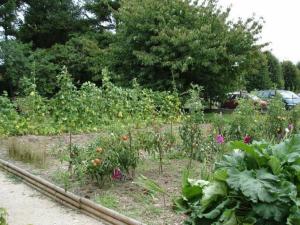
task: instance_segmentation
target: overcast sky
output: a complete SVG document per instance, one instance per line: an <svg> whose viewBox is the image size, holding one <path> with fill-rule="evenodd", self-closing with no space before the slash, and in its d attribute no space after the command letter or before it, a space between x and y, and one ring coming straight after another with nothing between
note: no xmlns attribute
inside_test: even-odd
<svg viewBox="0 0 300 225"><path fill-rule="evenodd" d="M262 35L262 40L266 42L271 42L269 49L281 60L290 60L296 63L300 61L300 0L219 0L222 6L227 6L232 5L231 17L236 18L240 17L243 18L247 18L255 14L257 18L262 17L264 18L265 22Z"/></svg>

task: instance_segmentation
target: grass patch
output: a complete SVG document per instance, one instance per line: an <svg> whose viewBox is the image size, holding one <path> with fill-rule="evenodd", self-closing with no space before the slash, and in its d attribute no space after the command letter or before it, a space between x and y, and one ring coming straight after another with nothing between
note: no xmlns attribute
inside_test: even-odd
<svg viewBox="0 0 300 225"><path fill-rule="evenodd" d="M106 192L105 194L100 196L101 195L96 196L95 201L99 204L108 208L114 209L118 208L119 204L119 202L118 198L114 195L110 193L108 193Z"/></svg>
<svg viewBox="0 0 300 225"><path fill-rule="evenodd" d="M27 163L29 163L41 168L45 168L46 166L46 161L47 155L45 151L39 145L19 140L16 138L11 138L8 143L8 153L10 158L17 160Z"/></svg>

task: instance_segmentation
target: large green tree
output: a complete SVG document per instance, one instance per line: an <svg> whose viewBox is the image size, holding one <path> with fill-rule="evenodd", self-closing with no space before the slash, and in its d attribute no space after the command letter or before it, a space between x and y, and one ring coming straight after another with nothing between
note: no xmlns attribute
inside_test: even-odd
<svg viewBox="0 0 300 225"><path fill-rule="evenodd" d="M26 0L26 9L24 12L24 23L21 25L20 30L18 37L20 40L27 43L32 42L34 48L47 48L57 43L64 43L69 39L71 34L75 33L80 31L80 29L84 29L81 22L80 14L80 10L79 6L75 4L72 0L59 0L55 1L51 0Z"/></svg>
<svg viewBox="0 0 300 225"><path fill-rule="evenodd" d="M273 83L270 77L270 73L269 68L267 56L261 53L260 56L261 56L257 68L254 70L249 70L249 72L245 78L246 84L246 88L248 91L257 90L261 90L268 89L272 88L273 84Z"/></svg>
<svg viewBox="0 0 300 225"><path fill-rule="evenodd" d="M283 77L284 75L285 85L285 89L294 91L298 89L298 83L299 77L298 79L299 73L297 67L290 61L285 61L282 63Z"/></svg>
<svg viewBox="0 0 300 225"><path fill-rule="evenodd" d="M28 44L24 44L18 41L12 40L8 40L6 41L0 42L0 71L2 79L3 86L0 90L2 89L8 90L11 96L15 94L19 90L20 86L20 78L31 73L31 62L30 64L31 46Z"/></svg>
<svg viewBox="0 0 300 225"><path fill-rule="evenodd" d="M61 44L57 44L48 49L38 49L31 55L31 62L34 73L29 74L28 78L36 81L38 93L45 95L53 94L57 90L56 77L64 66L65 66L72 75L73 80L79 85L86 81L101 82L101 72L105 64L104 60L106 59L106 51L98 47L96 40L83 36L71 38L68 42L63 45Z"/></svg>
<svg viewBox="0 0 300 225"><path fill-rule="evenodd" d="M268 69L271 81L275 84L278 89L279 87L279 89L284 87L284 82L282 70L281 64L279 60L269 51L266 51L265 53L267 61Z"/></svg>
<svg viewBox="0 0 300 225"><path fill-rule="evenodd" d="M256 43L256 35L260 33L261 25L250 18L245 22L239 21L235 23L228 19L229 10L222 11L217 5L217 1L212 0L202 3L185 0L135 0L127 1L123 0L117 16L116 41L112 46L111 63L112 70L117 73L124 83L136 76L141 84L157 89L171 88L175 83L178 88L187 88L191 82L203 85L206 97L213 98L219 96L236 87L245 71L253 67L251 58L260 47Z"/></svg>
<svg viewBox="0 0 300 225"><path fill-rule="evenodd" d="M84 7L83 7L86 12L84 14L92 30L93 30L97 32L102 32L105 30L114 29L115 27L115 23L114 18L113 16L114 12L118 10L120 6L120 1L118 0L84 0Z"/></svg>
<svg viewBox="0 0 300 225"><path fill-rule="evenodd" d="M17 12L16 14L17 8L17 4L16 0L5 0L0 6L0 28L2 28L2 35L1 35L3 39L8 40L8 37L12 35L15 35L16 27L15 28L15 23L17 19Z"/></svg>

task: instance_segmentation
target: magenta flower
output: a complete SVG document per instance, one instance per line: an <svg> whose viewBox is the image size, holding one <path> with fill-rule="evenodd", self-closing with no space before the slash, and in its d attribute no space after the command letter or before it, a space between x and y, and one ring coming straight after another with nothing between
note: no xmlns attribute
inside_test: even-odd
<svg viewBox="0 0 300 225"><path fill-rule="evenodd" d="M117 169L114 169L112 176L112 179L117 180L121 180L122 178L122 173L120 169L119 168L115 168Z"/></svg>
<svg viewBox="0 0 300 225"><path fill-rule="evenodd" d="M289 124L288 127L289 131L292 131L294 128L293 124Z"/></svg>
<svg viewBox="0 0 300 225"><path fill-rule="evenodd" d="M247 134L244 138L244 143L248 144L251 143L251 137L248 135Z"/></svg>
<svg viewBox="0 0 300 225"><path fill-rule="evenodd" d="M225 142L224 138L220 133L218 136L217 134L216 141L218 144L223 144Z"/></svg>

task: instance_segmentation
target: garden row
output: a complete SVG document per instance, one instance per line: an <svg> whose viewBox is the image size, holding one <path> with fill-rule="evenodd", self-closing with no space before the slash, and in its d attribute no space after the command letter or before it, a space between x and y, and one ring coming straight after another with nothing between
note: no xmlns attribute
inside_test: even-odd
<svg viewBox="0 0 300 225"><path fill-rule="evenodd" d="M180 103L177 95L170 92L155 92L149 89L142 89L137 83L133 82L133 88L127 89L115 86L109 80L107 71L103 70L103 86L99 88L91 82L84 83L79 89L73 84L70 76L66 70L64 70L57 78L58 86L58 92L52 98L48 99L40 96L36 90L35 84L29 83L25 91L26 95L11 101L5 95L0 98L0 135L19 135L28 134L49 135L63 133L72 133L95 132L112 123L127 124L145 124L150 121L155 120L173 121L179 118L180 112Z"/></svg>

